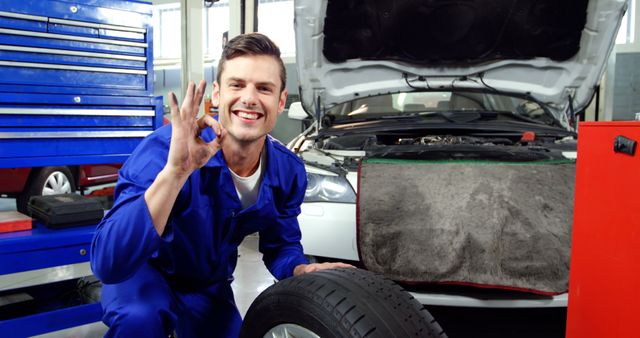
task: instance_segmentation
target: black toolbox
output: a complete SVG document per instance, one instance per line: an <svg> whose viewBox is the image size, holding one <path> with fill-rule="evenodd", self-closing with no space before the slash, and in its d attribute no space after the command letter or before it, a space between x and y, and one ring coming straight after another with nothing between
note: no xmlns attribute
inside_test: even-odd
<svg viewBox="0 0 640 338"><path fill-rule="evenodd" d="M28 209L32 217L39 220L47 226L53 228L63 228L83 225L98 224L104 215L104 210L101 203L97 200L76 194L58 194L60 195L37 196L30 197Z"/></svg>

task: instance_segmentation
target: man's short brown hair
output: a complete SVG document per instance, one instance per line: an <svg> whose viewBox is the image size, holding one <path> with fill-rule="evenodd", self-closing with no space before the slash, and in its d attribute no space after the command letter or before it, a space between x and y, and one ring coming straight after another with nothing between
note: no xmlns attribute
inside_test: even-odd
<svg viewBox="0 0 640 338"><path fill-rule="evenodd" d="M280 51L277 45L265 35L258 33L250 33L239 35L228 41L223 50L221 58L218 64L216 80L220 84L222 74L226 61L238 57L250 55L265 55L274 57L280 66L281 92L286 88L286 71L282 60L280 57Z"/></svg>

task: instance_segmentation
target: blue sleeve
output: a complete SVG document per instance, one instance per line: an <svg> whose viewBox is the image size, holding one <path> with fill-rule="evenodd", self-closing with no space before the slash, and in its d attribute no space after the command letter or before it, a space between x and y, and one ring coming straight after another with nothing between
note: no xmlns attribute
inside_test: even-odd
<svg viewBox="0 0 640 338"><path fill-rule="evenodd" d="M300 264L308 264L308 260L304 257L303 250L301 243L301 234L297 217L301 212L300 206L303 201L307 182L303 165L299 163L293 171L295 177L288 177L287 187L282 187L281 194L274 194L276 206L276 221L265 229L259 233L260 243L260 250L263 254L263 260L266 266L273 276L280 280L284 279L293 275L293 271L296 266ZM290 170L286 174L291 175ZM281 198L280 202L277 197Z"/></svg>
<svg viewBox="0 0 640 338"><path fill-rule="evenodd" d="M121 282L132 276L158 249L163 240L168 241L172 239L172 228L168 225L162 237L159 236L153 225L144 196L145 192L165 165L168 152L168 140L155 133L144 139L127 161L120 171L118 182L115 189L115 202L113 207L106 215L97 227L91 246L91 267L95 275L104 283L109 284Z"/></svg>

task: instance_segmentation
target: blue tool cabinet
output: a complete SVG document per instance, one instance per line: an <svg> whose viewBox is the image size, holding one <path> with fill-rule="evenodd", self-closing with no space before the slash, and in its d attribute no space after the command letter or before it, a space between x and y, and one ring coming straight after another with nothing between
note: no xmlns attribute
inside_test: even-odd
<svg viewBox="0 0 640 338"><path fill-rule="evenodd" d="M128 0L0 0L0 168L30 167L124 162L143 138L162 125L162 100L154 97L153 82L152 1ZM89 248L95 226L56 230L50 230L35 222L33 230L0 235L0 294L25 286L5 282L21 274L65 267L82 267L88 274ZM9 320L0 320L1 336L16 337L29 336L98 321L101 316L100 303L95 303L49 311Z"/></svg>
<svg viewBox="0 0 640 338"><path fill-rule="evenodd" d="M44 276L51 283L66 279L82 277L87 274L88 267L89 249L95 226L87 226L75 228L50 230L36 221L32 230L0 234L0 293L9 294L15 290L34 285L28 283L31 277L39 274L16 277L31 271L39 271L40 275L48 273L52 276ZM0 330L2 337L25 337L59 330L100 321L102 314L101 303L91 303L46 310L25 316L16 317L8 320L0 320ZM48 268L52 268L51 272L46 272Z"/></svg>
<svg viewBox="0 0 640 338"><path fill-rule="evenodd" d="M0 4L0 167L29 167L68 164L112 163L124 161L142 138L162 125L162 102L153 96L152 38L151 19L152 10L150 1L94 0L2 0Z"/></svg>

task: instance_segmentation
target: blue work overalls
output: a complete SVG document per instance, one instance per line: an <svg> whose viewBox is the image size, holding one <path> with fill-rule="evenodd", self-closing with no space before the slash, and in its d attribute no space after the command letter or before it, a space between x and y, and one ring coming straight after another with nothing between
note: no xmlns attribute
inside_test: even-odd
<svg viewBox="0 0 640 338"><path fill-rule="evenodd" d="M98 226L92 243L91 264L94 273L104 284L102 294L103 320L110 328L107 336L130 337L164 337L174 329L180 338L195 337L237 337L241 322L230 285L237 260L237 248L245 236L258 231L260 240L259 247L268 270L278 279L290 277L296 265L306 263L300 242L301 236L297 220L306 187L306 175L301 160L269 135L265 141L266 163L256 203L243 210L221 150L203 167L192 174L179 193L162 236L157 235L144 199L144 193L165 165L169 148L171 129L169 125L161 128L143 140L121 169L115 192L115 204ZM213 132L208 128L203 131L203 138L213 139Z"/></svg>

